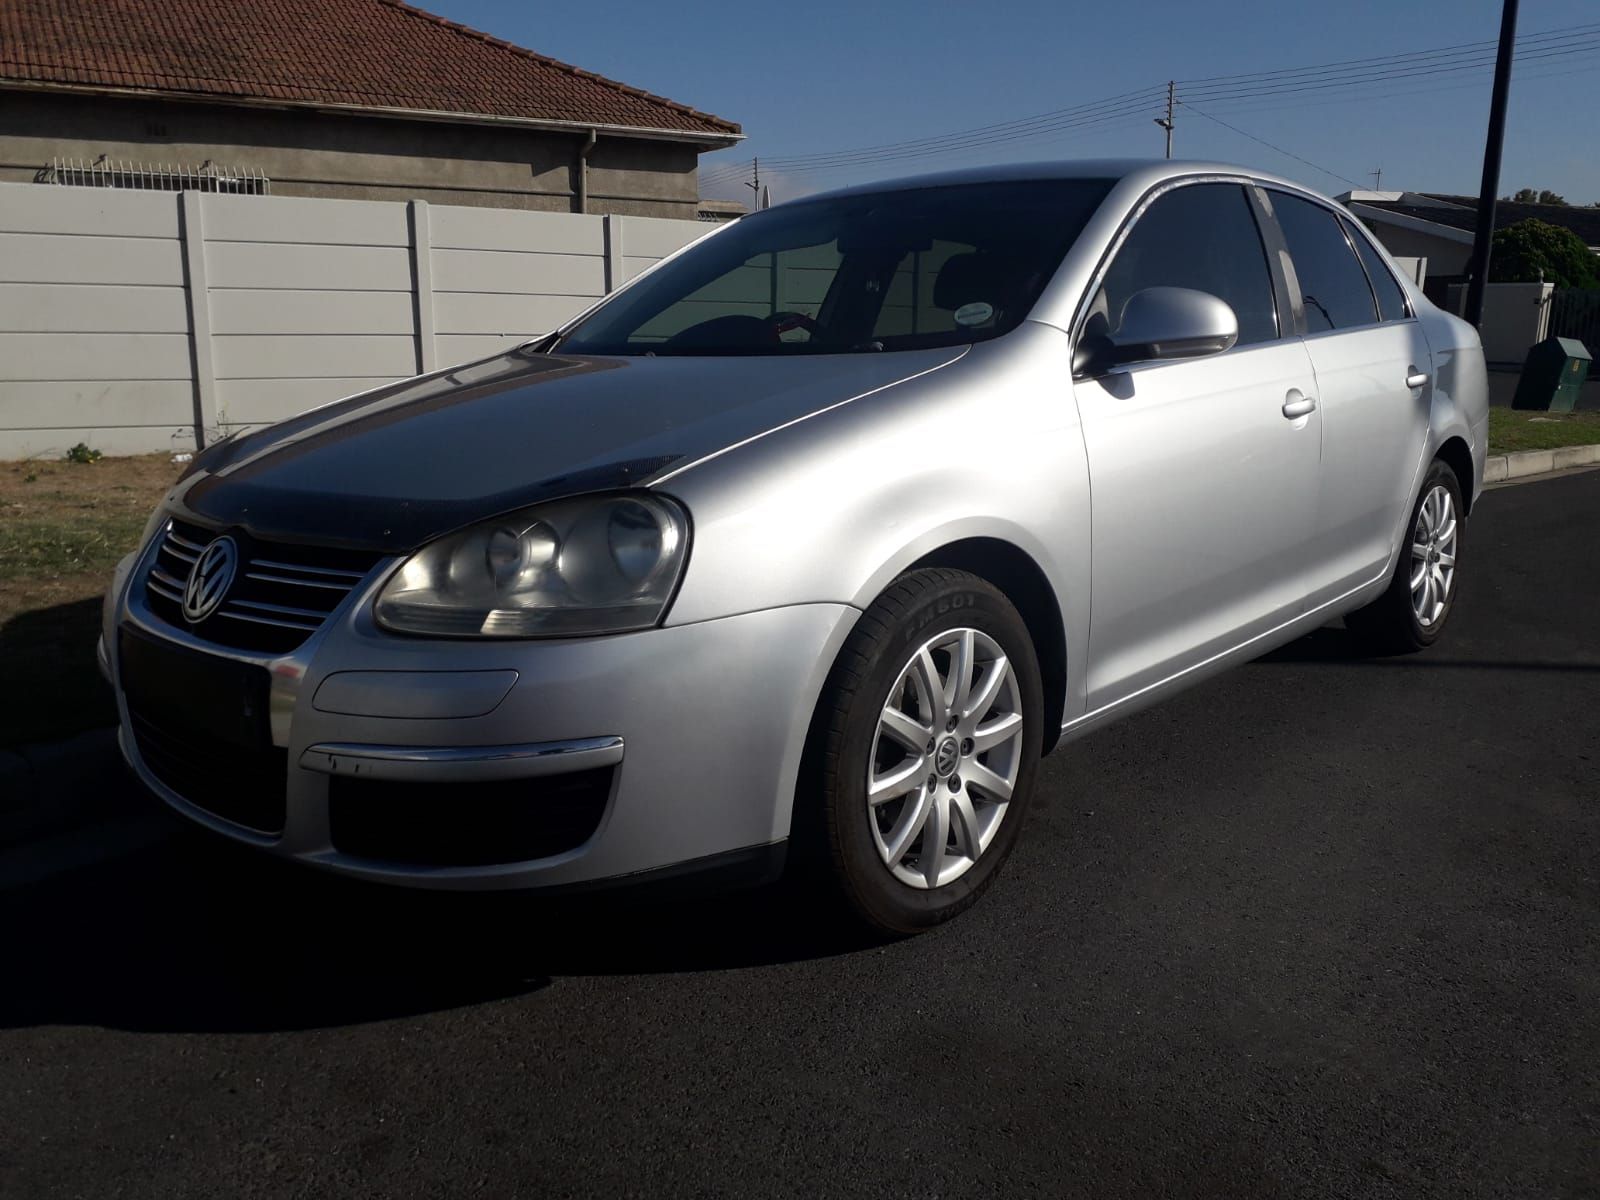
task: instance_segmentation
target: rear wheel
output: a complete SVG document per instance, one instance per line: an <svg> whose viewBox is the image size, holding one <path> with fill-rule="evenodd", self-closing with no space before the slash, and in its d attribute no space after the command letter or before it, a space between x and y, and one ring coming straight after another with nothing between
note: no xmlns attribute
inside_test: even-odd
<svg viewBox="0 0 1600 1200"><path fill-rule="evenodd" d="M819 862L854 914L880 931L909 934L936 925L969 907L993 880L1014 844L1031 794L1041 750L1043 709L1040 677L1032 643L1023 621L1002 593L975 575L947 569L928 569L903 576L862 615L835 666L819 707L800 806L812 805Z"/></svg>
<svg viewBox="0 0 1600 1200"><path fill-rule="evenodd" d="M1391 653L1413 652L1429 646L1439 638L1455 602L1465 521L1459 483L1453 469L1437 459L1428 471L1413 510L1407 536L1387 590L1375 602L1345 617L1347 627L1374 650Z"/></svg>

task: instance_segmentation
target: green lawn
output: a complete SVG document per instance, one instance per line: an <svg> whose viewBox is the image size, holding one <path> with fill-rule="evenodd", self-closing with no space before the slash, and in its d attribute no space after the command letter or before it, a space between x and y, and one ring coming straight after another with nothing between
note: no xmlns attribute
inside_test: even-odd
<svg viewBox="0 0 1600 1200"><path fill-rule="evenodd" d="M1491 456L1526 450L1538 450L1600 443L1600 412L1583 412L1564 414L1523 411L1494 407L1489 410L1488 449Z"/></svg>

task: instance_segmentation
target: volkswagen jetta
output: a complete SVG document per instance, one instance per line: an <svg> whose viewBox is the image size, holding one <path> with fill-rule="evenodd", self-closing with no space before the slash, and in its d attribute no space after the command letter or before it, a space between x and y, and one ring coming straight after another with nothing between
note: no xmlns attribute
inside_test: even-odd
<svg viewBox="0 0 1600 1200"><path fill-rule="evenodd" d="M1090 162L985 170L863 187L780 205L710 234L554 333L509 352L369 392L204 450L165 500L108 594L101 659L118 692L123 753L142 780L178 812L227 835L303 862L375 880L448 888L561 888L701 873L725 883L766 879L799 861L877 928L914 932L973 903L1022 835L1039 759L1054 746L1338 617L1377 648L1416 650L1440 637L1455 599L1466 521L1480 489L1486 428L1486 377L1477 333L1431 305L1347 211L1303 186L1215 164Z"/></svg>

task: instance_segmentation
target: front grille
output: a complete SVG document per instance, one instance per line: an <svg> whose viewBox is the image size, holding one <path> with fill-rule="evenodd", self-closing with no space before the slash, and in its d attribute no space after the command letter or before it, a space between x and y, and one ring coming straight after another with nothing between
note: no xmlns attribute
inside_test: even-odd
<svg viewBox="0 0 1600 1200"><path fill-rule="evenodd" d="M249 750L222 742L170 714L145 713L130 707L130 725L141 760L156 778L188 802L220 818L265 834L279 834L283 830L286 810L287 750L269 745Z"/></svg>
<svg viewBox="0 0 1600 1200"><path fill-rule="evenodd" d="M184 590L192 565L219 533L194 525L173 520L164 534L147 581L147 600L153 612L173 626L192 630L214 644L274 654L286 653L298 647L317 629L382 558L380 554L255 540L237 532L231 535L239 545L240 559L234 581L219 608L200 623L187 622L182 611Z"/></svg>
<svg viewBox="0 0 1600 1200"><path fill-rule="evenodd" d="M393 863L423 866L473 866L524 862L564 853L586 843L598 828L611 792L614 767L604 767L558 775L516 780L458 784L399 782L333 775L329 782L329 817L332 845L343 854Z"/></svg>

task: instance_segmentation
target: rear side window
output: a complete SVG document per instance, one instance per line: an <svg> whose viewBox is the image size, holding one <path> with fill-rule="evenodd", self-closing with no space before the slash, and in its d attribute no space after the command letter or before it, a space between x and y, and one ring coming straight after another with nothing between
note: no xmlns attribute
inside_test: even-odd
<svg viewBox="0 0 1600 1200"><path fill-rule="evenodd" d="M1271 341L1279 336L1273 290L1266 255L1249 202L1241 185L1217 183L1182 186L1157 198L1139 218L1120 247L1091 306L1086 333L1116 333L1126 301L1136 292L1158 286L1190 288L1215 295L1232 306L1239 324L1238 346Z"/></svg>
<svg viewBox="0 0 1600 1200"><path fill-rule="evenodd" d="M1308 334L1376 323L1377 315L1373 294L1364 271L1335 213L1287 193L1275 192L1271 196L1273 208L1285 238L1302 294Z"/></svg>
<svg viewBox="0 0 1600 1200"><path fill-rule="evenodd" d="M1377 299L1381 318L1385 321L1404 320L1409 315L1403 290L1368 239L1345 220L1345 231L1356 248Z"/></svg>

